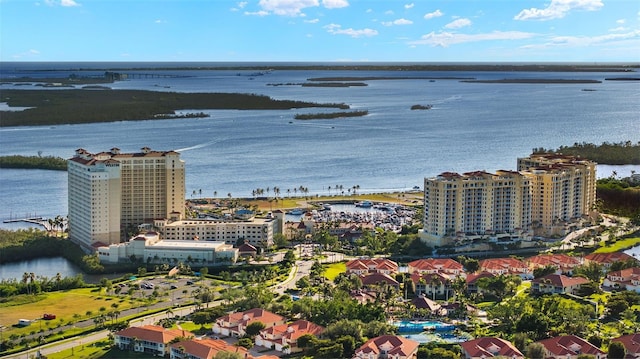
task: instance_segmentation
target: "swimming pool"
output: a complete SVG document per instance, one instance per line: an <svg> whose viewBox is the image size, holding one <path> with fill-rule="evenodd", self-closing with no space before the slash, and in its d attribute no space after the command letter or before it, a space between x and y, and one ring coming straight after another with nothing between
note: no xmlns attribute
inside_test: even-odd
<svg viewBox="0 0 640 359"><path fill-rule="evenodd" d="M397 327L398 327L398 331L402 333L419 333L425 331L451 331L455 329L454 325L437 321L411 321L406 320L402 321L397 321L392 324Z"/></svg>
<svg viewBox="0 0 640 359"><path fill-rule="evenodd" d="M473 337L467 333L463 333L455 334L447 332L424 332L417 334L400 334L404 337L418 342L422 344L434 342L439 343L449 343L447 344L461 343L473 339Z"/></svg>

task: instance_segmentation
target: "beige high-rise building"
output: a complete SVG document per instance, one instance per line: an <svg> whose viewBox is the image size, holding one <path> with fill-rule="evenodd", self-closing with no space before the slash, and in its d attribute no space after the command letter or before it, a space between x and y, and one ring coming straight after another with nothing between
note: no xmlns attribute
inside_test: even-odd
<svg viewBox="0 0 640 359"><path fill-rule="evenodd" d="M146 146L137 153L122 153L116 147L109 151L93 154L83 149L77 149L74 157L68 160L68 197L70 238L88 249L94 249L98 246L118 243L126 237L127 230L159 218L183 218L185 209L185 171L184 162L180 158L180 154L174 151L153 151Z"/></svg>
<svg viewBox="0 0 640 359"><path fill-rule="evenodd" d="M474 239L488 236L495 237L513 236L522 238L531 237L532 231L539 235L563 234L571 230L571 226L590 214L595 203L596 175L596 163L574 157L551 154L534 154L529 157L518 159L518 171L498 171L494 174L481 171L471 172L462 174L447 172L433 178L424 178L424 217L421 238L431 245L440 246L453 243L457 239Z"/></svg>
<svg viewBox="0 0 640 359"><path fill-rule="evenodd" d="M434 178L425 178L424 185L424 225L421 236L431 244L438 246L450 243L454 238L473 238L499 234L510 236L520 236L529 229L531 222L530 204L531 200L530 184L527 178L514 171L499 171L494 174L479 171L461 174L446 172Z"/></svg>
<svg viewBox="0 0 640 359"><path fill-rule="evenodd" d="M531 180L533 193L532 210L532 219L535 229L542 235L562 234L567 231L567 226L581 218L589 215L594 209L596 198L596 162L582 159L576 157L554 154L534 154L525 158L518 158L518 170Z"/></svg>

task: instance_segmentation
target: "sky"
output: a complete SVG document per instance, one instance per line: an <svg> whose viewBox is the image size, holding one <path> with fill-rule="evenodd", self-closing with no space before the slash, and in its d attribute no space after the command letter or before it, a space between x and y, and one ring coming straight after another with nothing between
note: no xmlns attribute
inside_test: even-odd
<svg viewBox="0 0 640 359"><path fill-rule="evenodd" d="M559 62L640 62L640 0L254 0L238 1L216 0L0 0L0 61L191 61L236 62Z"/></svg>

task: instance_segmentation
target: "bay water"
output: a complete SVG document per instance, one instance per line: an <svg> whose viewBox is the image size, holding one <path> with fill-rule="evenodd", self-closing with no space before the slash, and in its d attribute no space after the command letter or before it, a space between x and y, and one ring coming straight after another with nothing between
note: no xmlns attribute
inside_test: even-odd
<svg viewBox="0 0 640 359"><path fill-rule="evenodd" d="M230 92L262 94L278 99L302 100L323 103L346 103L354 110L367 110L369 114L362 117L306 121L294 120L295 114L337 111L321 108L267 111L213 110L181 110L185 112L206 112L209 118L132 121L73 125L33 126L0 128L0 155L49 155L70 158L79 147L97 153L117 146L124 152L134 152L145 146L158 150L178 150L186 164L186 197L249 197L254 189L279 187L282 195L293 195L299 186L307 187L310 195L334 193L339 184L346 190L358 185L362 193L410 190L423 185L423 179L446 171L465 172L477 170L495 171L499 169L516 170L516 158L529 155L534 147L554 148L579 142L640 142L640 81L606 81L610 77L638 77L633 73L581 72L569 73L452 71L448 72L396 71L277 70L261 74L248 70L182 70L177 65L175 70L129 70L135 72L177 75L186 77L132 79L109 84L113 89L136 89L184 92ZM0 219L17 218L34 215L48 217L67 214L66 172L2 169L0 173ZM366 87L323 88L298 86L309 78L330 76L414 77L413 79L369 80ZM453 78L500 79L505 78L590 79L603 81L595 84L520 84L466 83ZM38 71L53 66L42 62L22 70L18 65L1 69L17 76L50 76L75 72L59 65L56 73ZM3 83L0 90L37 88ZM410 110L414 104L433 105L431 110ZM121 63L120 68L134 68L136 64ZM622 170L640 172L637 165Z"/></svg>

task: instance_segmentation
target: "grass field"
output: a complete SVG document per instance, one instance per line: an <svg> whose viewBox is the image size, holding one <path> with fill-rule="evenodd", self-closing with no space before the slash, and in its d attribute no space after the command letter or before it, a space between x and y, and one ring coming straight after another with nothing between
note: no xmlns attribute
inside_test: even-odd
<svg viewBox="0 0 640 359"><path fill-rule="evenodd" d="M640 237L633 237L631 238L627 238L619 240L609 246L604 246L599 248L595 250L595 253L607 253L616 252L628 249L635 246L640 245Z"/></svg>
<svg viewBox="0 0 640 359"><path fill-rule="evenodd" d="M113 309L112 304L116 302L118 311L133 307L128 298L112 296L98 293L95 288L84 288L65 291L54 292L36 295L25 295L17 296L6 302L0 303L0 317L7 328L4 331L4 335L16 334L17 335L29 333L35 330L53 328L71 321L87 318L86 312L91 311L94 316L100 312L100 308L105 308L105 313ZM53 320L34 323L26 327L15 327L11 325L18 323L19 318L32 320L42 318L44 313L55 314L57 318ZM74 314L81 317L74 318Z"/></svg>
<svg viewBox="0 0 640 359"><path fill-rule="evenodd" d="M338 262L340 263L333 263L327 266L323 274L326 278L333 281L340 273L342 273L346 272L346 264L342 262Z"/></svg>
<svg viewBox="0 0 640 359"><path fill-rule="evenodd" d="M47 359L96 359L100 358L105 359L127 359L150 358L151 356L145 353L138 353L131 351L122 351L116 348L111 347L111 344L109 340L105 339L94 343L84 345L80 345L70 349L47 355Z"/></svg>

